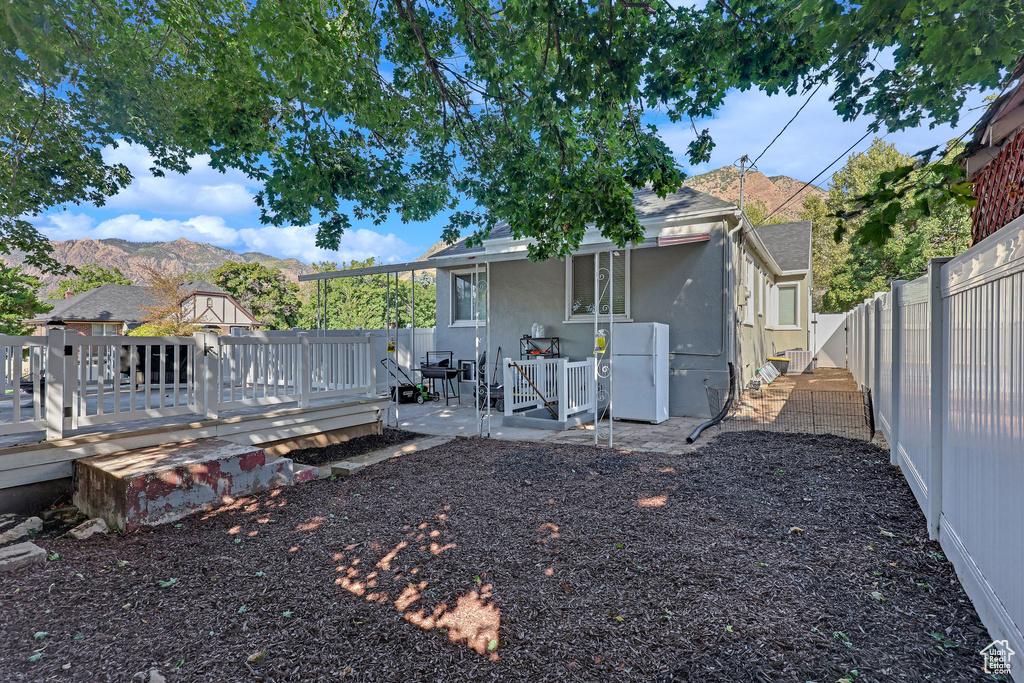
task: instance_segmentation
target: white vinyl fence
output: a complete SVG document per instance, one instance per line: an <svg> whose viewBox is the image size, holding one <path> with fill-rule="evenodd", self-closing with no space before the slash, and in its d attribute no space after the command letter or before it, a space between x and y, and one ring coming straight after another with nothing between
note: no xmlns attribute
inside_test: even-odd
<svg viewBox="0 0 1024 683"><path fill-rule="evenodd" d="M434 351L434 328L416 328L415 334L411 328L391 329L390 336L386 329L318 330L305 331L312 339L329 338L362 338L369 337L371 344L370 352L376 364L376 384L378 392L384 393L388 391L388 375L380 364L381 360L387 358L387 345L389 336L396 340L396 351L391 355L411 377L410 368L419 367L425 359L427 352ZM299 331L295 330L260 332L237 330L236 334L243 336L263 336L268 338L295 337Z"/></svg>
<svg viewBox="0 0 1024 683"><path fill-rule="evenodd" d="M994 640L1008 639L1011 650L1024 654L1024 384L1024 216L955 258L931 260L926 275L913 281L895 281L890 292L879 293L848 313L849 366L858 382L872 389L877 422L890 446L893 463L901 467L927 519L930 535L939 540ZM1021 678L1023 655L1012 660L1014 677Z"/></svg>
<svg viewBox="0 0 1024 683"><path fill-rule="evenodd" d="M250 336L220 336L213 332L198 332L191 337L151 337L85 336L55 328L44 337L0 336L0 360L3 364L0 388L0 436L45 430L47 440L61 439L69 431L96 424L159 419L190 413L216 419L220 412L251 406L290 403L306 408L312 400L357 396L376 396L380 391L370 335L318 336L296 331L280 335L257 333Z"/></svg>
<svg viewBox="0 0 1024 683"><path fill-rule="evenodd" d="M545 400L554 406L558 414L558 420L562 422L579 413L593 412L595 408L595 359L591 358L581 361L570 361L566 358L514 360L506 358L504 362L504 414L510 416L514 413L545 406Z"/></svg>

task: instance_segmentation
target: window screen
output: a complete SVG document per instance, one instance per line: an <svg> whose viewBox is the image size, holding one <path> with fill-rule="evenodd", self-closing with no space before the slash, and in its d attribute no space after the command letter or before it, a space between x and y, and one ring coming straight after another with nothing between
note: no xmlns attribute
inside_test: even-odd
<svg viewBox="0 0 1024 683"><path fill-rule="evenodd" d="M608 251L599 254L601 272L602 278L598 285L602 303L599 315L607 315L609 298L608 285L608 275L611 270L612 290L611 295L615 314L624 316L628 314L627 307L627 274L626 251L614 252L610 266ZM572 298L569 312L570 316L594 315L595 288L594 279L595 254L572 256Z"/></svg>
<svg viewBox="0 0 1024 683"><path fill-rule="evenodd" d="M778 289L778 324L781 326L797 326L797 287L793 286L780 286Z"/></svg>

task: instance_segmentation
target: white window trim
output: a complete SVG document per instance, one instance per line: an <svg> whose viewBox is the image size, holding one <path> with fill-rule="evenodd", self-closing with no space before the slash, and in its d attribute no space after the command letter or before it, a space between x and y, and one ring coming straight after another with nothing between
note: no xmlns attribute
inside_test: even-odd
<svg viewBox="0 0 1024 683"><path fill-rule="evenodd" d="M449 328L471 328L477 326L477 321L473 318L466 320L455 320L455 301L456 289L454 285L456 275L472 275L477 272L475 268L469 268L449 271ZM486 282L486 272L482 267L479 271L479 277ZM486 317L479 318L479 326L483 327L486 326ZM485 286L489 286L488 282Z"/></svg>
<svg viewBox="0 0 1024 683"><path fill-rule="evenodd" d="M778 284L773 287L773 296L772 317L771 321L773 330L782 331L799 331L803 329L799 322L801 318L800 289L800 284L796 282ZM778 290L785 287L792 288L796 290L794 298L795 314L795 320L798 322L794 325L781 325L778 321L778 314L779 310L778 299Z"/></svg>
<svg viewBox="0 0 1024 683"><path fill-rule="evenodd" d="M744 255L744 286L746 290L746 300L744 304L744 313L743 324L749 326L754 326L754 299L755 295L754 288L754 260L748 255Z"/></svg>
<svg viewBox="0 0 1024 683"><path fill-rule="evenodd" d="M757 315L764 318L766 286L767 279L763 271L758 267L756 281L757 279Z"/></svg>
<svg viewBox="0 0 1024 683"><path fill-rule="evenodd" d="M573 256L591 256L596 259L599 252L595 252L591 254L576 254L565 259L565 313L564 324L585 323L593 324L595 314L571 314L571 310L573 294L572 289L573 277L572 268ZM631 315L631 249L625 249L625 280L626 288L624 301L625 305L625 314L615 314L613 318L614 322L633 322ZM598 320L607 319L607 315L601 315Z"/></svg>
<svg viewBox="0 0 1024 683"><path fill-rule="evenodd" d="M91 336L117 336L121 335L122 329L122 325L118 323L91 323ZM113 332L109 334L105 331L107 327L113 327L115 328ZM97 334L96 328L100 326L100 332Z"/></svg>

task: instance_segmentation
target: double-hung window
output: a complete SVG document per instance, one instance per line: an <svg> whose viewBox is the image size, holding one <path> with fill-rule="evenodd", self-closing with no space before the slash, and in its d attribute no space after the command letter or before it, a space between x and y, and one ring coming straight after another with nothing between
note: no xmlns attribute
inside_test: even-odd
<svg viewBox="0 0 1024 683"><path fill-rule="evenodd" d="M780 327L798 327L799 311L798 293L799 289L797 284L788 284L777 286L777 325Z"/></svg>
<svg viewBox="0 0 1024 683"><path fill-rule="evenodd" d="M485 324L486 314L486 288L487 284L485 272L482 268L478 274L473 270L451 272L451 326L470 326L476 324L478 307L480 324Z"/></svg>
<svg viewBox="0 0 1024 683"><path fill-rule="evenodd" d="M630 320L629 281L630 256L628 250L621 249L613 252L601 252L597 254L579 254L566 259L566 321L592 321L596 308L599 316L608 316L611 311L617 320ZM595 289L595 267L598 271ZM594 306L598 300L600 305Z"/></svg>
<svg viewBox="0 0 1024 683"><path fill-rule="evenodd" d="M121 326L119 323L93 323L91 332L92 336L115 336L120 334Z"/></svg>
<svg viewBox="0 0 1024 683"><path fill-rule="evenodd" d="M754 261L750 258L745 256L744 265L744 283L746 291L746 300L744 304L744 323L748 325L753 325L754 319L755 292L754 287Z"/></svg>

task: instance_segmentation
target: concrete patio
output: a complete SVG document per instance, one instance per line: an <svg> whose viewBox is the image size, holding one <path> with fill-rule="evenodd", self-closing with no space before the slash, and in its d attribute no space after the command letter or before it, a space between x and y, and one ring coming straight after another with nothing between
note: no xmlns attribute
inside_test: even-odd
<svg viewBox="0 0 1024 683"><path fill-rule="evenodd" d="M468 403L446 406L441 402L430 402L423 404L403 404L398 407L398 428L414 432L439 436L474 437L478 436L477 415L470 398ZM646 423L615 420L613 446L618 449L672 453L682 453L694 450L698 445L687 445L684 438L704 419L675 417L657 425ZM552 443L594 444L593 425L589 423L563 431L509 427L502 426L502 413L492 412L490 437L505 440L542 441ZM390 425L395 426L395 408L391 405ZM705 435L698 444L718 433L716 429ZM484 419L484 435L488 434ZM607 444L607 436L601 442Z"/></svg>

